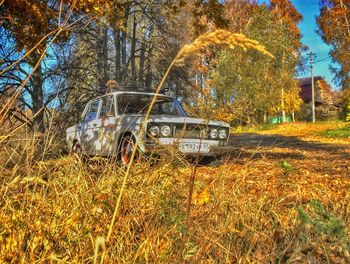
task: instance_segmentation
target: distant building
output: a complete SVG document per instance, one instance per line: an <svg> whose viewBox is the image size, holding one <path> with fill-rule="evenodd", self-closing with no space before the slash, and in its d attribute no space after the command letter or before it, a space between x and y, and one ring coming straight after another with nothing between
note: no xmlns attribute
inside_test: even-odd
<svg viewBox="0 0 350 264"><path fill-rule="evenodd" d="M310 77L308 78L302 78L298 79L299 81L299 86L301 90L300 93L301 98L303 99L304 103L308 104L311 103L312 99L312 81ZM324 79L320 76L316 76L314 77L315 95L315 105L319 105L322 104L322 99L320 98L318 81L322 80Z"/></svg>
<svg viewBox="0 0 350 264"><path fill-rule="evenodd" d="M314 79L315 104L316 112L316 121L326 120L333 119L337 117L339 112L339 108L337 102L338 92L332 89L330 85L325 81L323 77L319 76L315 76ZM312 81L310 77L308 78L302 78L298 79L299 83L300 91L300 96L304 102L303 111L303 116L300 118L306 120L311 120L312 114L311 110L312 92Z"/></svg>

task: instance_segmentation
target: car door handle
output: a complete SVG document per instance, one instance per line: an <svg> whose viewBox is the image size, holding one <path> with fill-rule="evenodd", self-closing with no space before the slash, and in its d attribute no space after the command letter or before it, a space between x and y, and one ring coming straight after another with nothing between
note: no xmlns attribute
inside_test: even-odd
<svg viewBox="0 0 350 264"><path fill-rule="evenodd" d="M96 125L98 124L93 124L94 127L98 126Z"/></svg>

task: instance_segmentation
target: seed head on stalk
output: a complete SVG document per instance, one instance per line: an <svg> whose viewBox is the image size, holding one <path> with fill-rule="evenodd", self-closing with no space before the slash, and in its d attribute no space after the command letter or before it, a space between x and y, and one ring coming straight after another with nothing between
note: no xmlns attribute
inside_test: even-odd
<svg viewBox="0 0 350 264"><path fill-rule="evenodd" d="M248 38L241 34L234 34L225 30L219 29L219 30L201 35L190 44L183 46L169 66L157 88L154 96L149 106L140 130L137 137L139 139L143 137L146 124L152 108L158 97L158 95L161 90L170 71L174 65L182 64L186 58L200 55L201 49L213 45L225 45L232 49L239 47L246 51L249 49L254 49L274 59L274 56L267 51L265 47L256 41ZM137 140L134 145L130 160L125 173L112 218L108 231L106 242L108 242L112 234L114 224L116 220L122 197L135 155L136 154L139 142ZM106 252L104 251L101 259L101 263L103 262Z"/></svg>
<svg viewBox="0 0 350 264"><path fill-rule="evenodd" d="M235 34L230 32L226 30L218 29L218 30L208 33L201 35L190 44L183 46L179 52L174 60L174 64L182 64L186 58L192 56L196 56L200 55L202 49L209 46L214 45L223 45L229 47L230 49L234 49L237 47L242 48L245 52L249 49L254 49L274 59L274 56L266 50L266 48L257 41L248 38L242 34Z"/></svg>

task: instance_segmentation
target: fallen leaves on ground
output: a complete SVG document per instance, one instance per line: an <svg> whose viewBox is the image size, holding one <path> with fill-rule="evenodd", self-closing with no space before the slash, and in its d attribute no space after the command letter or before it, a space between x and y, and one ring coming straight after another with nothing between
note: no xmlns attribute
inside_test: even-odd
<svg viewBox="0 0 350 264"><path fill-rule="evenodd" d="M111 239L108 243L96 251L97 242L105 239L122 180L123 170L115 164L109 164L99 161L92 164L78 164L70 157L39 163L30 170L33 175L25 175L25 171L17 167L12 171L7 168L1 175L0 242L0 262L33 262L62 261L74 263L89 262L96 256L99 261L101 252L106 249L105 263L177 263L185 261L207 263L230 263L245 262L268 263L274 262L309 263L349 263L350 185L350 149L345 146L324 142L316 148L311 147L303 148L299 145L280 145L261 148L247 146L238 151L218 167L201 166L196 169L192 210L190 216L186 215L189 182L192 169L173 161L163 162L152 166L148 164L137 164L132 170ZM297 128L286 128L284 132L278 131L286 136L293 134L303 139L313 133L297 132Z"/></svg>

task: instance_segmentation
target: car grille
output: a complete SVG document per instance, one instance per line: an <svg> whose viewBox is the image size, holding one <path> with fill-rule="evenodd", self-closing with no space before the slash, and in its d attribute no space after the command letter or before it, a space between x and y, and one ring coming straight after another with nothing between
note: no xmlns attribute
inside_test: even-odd
<svg viewBox="0 0 350 264"><path fill-rule="evenodd" d="M210 127L205 125L191 124L175 124L177 125L173 125L174 132L173 137L176 138L183 138L198 139L202 138L203 139L208 139L209 135Z"/></svg>
<svg viewBox="0 0 350 264"><path fill-rule="evenodd" d="M165 123L151 122L153 123L148 123L148 125L147 132L149 128L150 127L154 125L160 127L163 125L169 125L171 128L172 133L171 137L176 138L200 139L211 139L210 136L210 129L214 128L218 129L223 127L218 126L214 126L203 124L197 124L169 123ZM151 137L149 133L147 133L147 137ZM227 140L225 139L214 139L217 140ZM228 133L228 128L224 128L227 130L227 135ZM161 137L160 135L156 137Z"/></svg>

